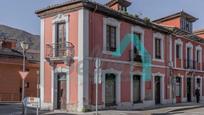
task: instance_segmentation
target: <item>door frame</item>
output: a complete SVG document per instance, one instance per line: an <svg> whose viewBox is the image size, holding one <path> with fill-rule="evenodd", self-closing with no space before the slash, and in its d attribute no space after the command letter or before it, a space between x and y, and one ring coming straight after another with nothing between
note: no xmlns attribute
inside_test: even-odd
<svg viewBox="0 0 204 115"><path fill-rule="evenodd" d="M121 71L116 70L111 68L112 69L102 70L102 97L103 107L105 108L106 107L105 102L105 83L106 79L105 81L106 74L111 73L116 75L116 105L119 106L121 101Z"/></svg>
<svg viewBox="0 0 204 115"><path fill-rule="evenodd" d="M200 88L199 86L200 92L200 97L204 96L202 95L202 91L203 89L202 88L203 84L202 77L200 76L196 76L195 79L195 83L194 84L195 86L193 87L197 88L197 79L200 79ZM195 90L195 89L194 88L194 90Z"/></svg>
<svg viewBox="0 0 204 115"><path fill-rule="evenodd" d="M191 103L193 100L193 80L194 82L193 77L189 76L187 76L186 79L186 100L188 103L187 89L188 91L187 87L188 89L187 84L188 86L187 82L188 84L187 79L190 78L191 80Z"/></svg>
<svg viewBox="0 0 204 115"><path fill-rule="evenodd" d="M141 81L140 86L140 92L141 90L140 95L142 103L144 103L145 95L145 81L143 77L141 72L132 72L130 73L131 75L131 89L130 87L131 93L131 103L134 104L133 100L134 102L133 95L133 76L136 75L140 76L140 83Z"/></svg>
<svg viewBox="0 0 204 115"><path fill-rule="evenodd" d="M184 80L184 76L179 74L175 76L175 100L176 98L176 77L179 77L181 80L181 97L180 95L181 101L180 99L181 102L179 103L185 102L186 101L186 97L184 100L184 83L185 84ZM187 88L188 87L185 88L186 90ZM177 100L176 103L178 103Z"/></svg>
<svg viewBox="0 0 204 115"><path fill-rule="evenodd" d="M56 109L57 105L57 97L56 93L57 95L57 90L54 88L57 86L55 86L57 82L58 77L58 73L65 73L66 75L66 98L67 96L66 100L68 105L70 101L69 99L70 95L69 88L70 87L69 84L69 67L64 68L62 67L56 67L58 68L53 68L52 74L52 78L51 81L52 79L51 90L51 94L52 104L52 108L53 110ZM66 106L68 106L67 104Z"/></svg>
<svg viewBox="0 0 204 115"><path fill-rule="evenodd" d="M153 73L152 76L153 76L152 79L152 83L153 87L152 85L153 89L153 101L155 104L155 77L158 76L160 77L160 84L161 82L160 89L160 94L161 92L160 99L160 104L164 104L164 99L165 101L164 96L165 92L164 88L165 90L164 82L165 74L163 74L159 72L157 73Z"/></svg>

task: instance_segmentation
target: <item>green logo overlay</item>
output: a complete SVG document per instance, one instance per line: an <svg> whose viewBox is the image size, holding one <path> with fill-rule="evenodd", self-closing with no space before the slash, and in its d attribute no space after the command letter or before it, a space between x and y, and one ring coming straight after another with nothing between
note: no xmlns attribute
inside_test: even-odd
<svg viewBox="0 0 204 115"><path fill-rule="evenodd" d="M116 57L120 57L128 46L130 44L131 44L136 48L140 55L142 59L142 76L143 80L147 81L151 80L151 72L152 74L151 70L152 64L151 56L147 50L145 48L143 44L140 40L138 35L132 34L127 34L122 40L120 44L119 48L117 48L117 51L112 53L112 56Z"/></svg>

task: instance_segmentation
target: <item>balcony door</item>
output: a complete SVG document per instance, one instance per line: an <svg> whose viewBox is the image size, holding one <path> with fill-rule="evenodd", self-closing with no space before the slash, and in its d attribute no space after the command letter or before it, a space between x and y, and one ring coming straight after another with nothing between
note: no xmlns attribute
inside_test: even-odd
<svg viewBox="0 0 204 115"><path fill-rule="evenodd" d="M57 23L56 26L56 33L55 46L56 50L55 48L55 56L59 57L64 56L66 49L65 51L66 43L66 28L65 24L66 26L65 22L60 22L62 23Z"/></svg>

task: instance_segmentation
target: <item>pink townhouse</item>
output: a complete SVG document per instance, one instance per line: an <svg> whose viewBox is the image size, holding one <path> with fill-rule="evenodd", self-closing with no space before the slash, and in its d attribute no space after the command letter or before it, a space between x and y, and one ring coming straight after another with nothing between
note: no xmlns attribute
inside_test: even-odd
<svg viewBox="0 0 204 115"><path fill-rule="evenodd" d="M163 26L171 30L172 30L172 36L170 44L171 44L171 52L170 61L172 64L171 75L173 76L174 82L174 87L171 88L173 88L172 93L174 97L174 102L188 102L195 101L195 88L199 88L202 100L204 95L203 85L204 81L203 76L203 58L204 60L203 53L204 44L203 30L201 30L193 32L193 23L198 19L183 11L176 13L162 18L154 21L152 21Z"/></svg>
<svg viewBox="0 0 204 115"><path fill-rule="evenodd" d="M132 4L126 0L110 0L107 4L103 5L98 3L87 0L73 0L52 6L36 11L41 20L41 45L40 76L40 85L41 109L79 111L94 110L96 99L96 89L94 80L97 72L95 65L96 58L100 58L101 62L99 74L98 103L100 109L133 109L156 105L157 104L178 103L194 100L194 92L195 88L199 88L202 95L204 95L203 80L203 49L203 39L192 33L192 28L187 31L181 25L181 20L186 19L189 23L189 29L196 19L192 16L184 12L182 12L151 22L148 18L142 19L136 15L132 15L127 12L127 8ZM176 23L179 25L174 25Z"/></svg>

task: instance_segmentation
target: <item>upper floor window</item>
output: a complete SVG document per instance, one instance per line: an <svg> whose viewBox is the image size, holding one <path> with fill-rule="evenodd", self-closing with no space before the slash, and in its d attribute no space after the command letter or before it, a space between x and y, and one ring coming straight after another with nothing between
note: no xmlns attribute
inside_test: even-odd
<svg viewBox="0 0 204 115"><path fill-rule="evenodd" d="M162 61L163 63L164 59L164 45L163 41L164 39L164 35L160 33L156 32L158 33L154 33L153 36L153 58L154 56L153 60L158 61Z"/></svg>
<svg viewBox="0 0 204 115"><path fill-rule="evenodd" d="M61 23L57 23L56 26L56 39L55 39L57 44L61 44L65 43L66 39L66 32L65 23L63 22Z"/></svg>
<svg viewBox="0 0 204 115"><path fill-rule="evenodd" d="M115 52L116 50L116 44L117 46L116 41L116 27L115 26L107 25L106 28L106 50L108 51Z"/></svg>
<svg viewBox="0 0 204 115"><path fill-rule="evenodd" d="M198 50L196 52L196 62L199 63L201 62L201 52L202 51Z"/></svg>
<svg viewBox="0 0 204 115"><path fill-rule="evenodd" d="M162 59L162 57L161 54L162 56L161 47L162 49L161 44L161 39L159 38L155 38L155 58L158 59Z"/></svg>
<svg viewBox="0 0 204 115"><path fill-rule="evenodd" d="M176 44L176 58L181 59L181 45L180 44Z"/></svg>
<svg viewBox="0 0 204 115"><path fill-rule="evenodd" d="M182 27L181 28L186 31L191 32L192 32L192 23L186 19L182 18L181 22L182 21L181 25L182 23Z"/></svg>
<svg viewBox="0 0 204 115"><path fill-rule="evenodd" d="M120 23L116 20L112 18L104 18L103 35L103 53L107 54L111 54L110 55L114 52L121 51L119 50L120 46L119 48L120 38Z"/></svg>
<svg viewBox="0 0 204 115"><path fill-rule="evenodd" d="M193 66L193 62L191 54L192 56L192 48L191 47L187 47L187 55L186 53L187 58L186 56L187 60L186 58L187 68L192 68Z"/></svg>
<svg viewBox="0 0 204 115"><path fill-rule="evenodd" d="M139 55L138 47L139 49L141 45L141 34L136 32L132 33L134 34L134 39L138 39L135 41L137 42L133 44L134 46L133 50L134 54ZM136 47L136 45L137 45L137 46Z"/></svg>
<svg viewBox="0 0 204 115"><path fill-rule="evenodd" d="M53 47L52 51L54 55L55 56L59 57L67 55L66 47L67 43L66 43L68 40L68 31L69 33L68 29L69 25L68 21L69 17L68 15L61 14L57 14L59 15L54 16L52 21L53 25L53 36L52 40L53 46L51 47Z"/></svg>

